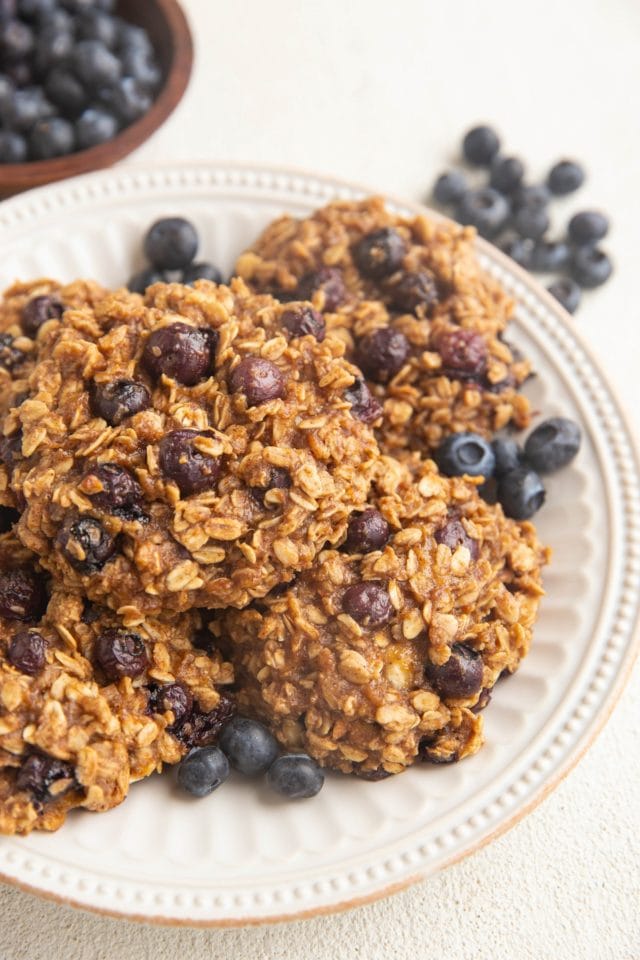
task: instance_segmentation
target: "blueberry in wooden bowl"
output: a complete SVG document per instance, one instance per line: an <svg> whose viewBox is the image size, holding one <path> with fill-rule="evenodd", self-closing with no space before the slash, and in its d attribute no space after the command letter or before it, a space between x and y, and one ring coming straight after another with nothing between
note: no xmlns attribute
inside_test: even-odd
<svg viewBox="0 0 640 960"><path fill-rule="evenodd" d="M50 0L12 0L0 7L0 196L7 196L30 188L111 165L141 145L167 119L184 94L192 68L193 44L187 21L177 0Z"/></svg>

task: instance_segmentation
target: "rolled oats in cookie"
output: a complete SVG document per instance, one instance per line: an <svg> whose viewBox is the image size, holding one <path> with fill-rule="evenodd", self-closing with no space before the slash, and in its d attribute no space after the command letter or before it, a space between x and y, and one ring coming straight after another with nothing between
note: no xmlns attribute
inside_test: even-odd
<svg viewBox="0 0 640 960"><path fill-rule="evenodd" d="M130 622L104 607L97 607L49 580L11 533L0 539L0 833L26 833L34 829L55 830L74 806L100 812L119 804L127 795L130 784L178 760L192 747L212 743L234 707L223 687L233 680L232 668L210 644L207 654L192 643L202 625L198 613L183 614L168 624L155 621Z"/></svg>
<svg viewBox="0 0 640 960"><path fill-rule="evenodd" d="M324 766L374 779L401 772L419 758L433 762L452 762L475 752L482 745L482 719L479 713L489 700L489 692L503 671L513 672L527 651L542 589L540 570L548 554L538 543L533 525L505 519L500 507L486 504L469 481L440 476L432 462L413 459L408 465L382 456L368 507L353 517L342 548L323 550L313 568L300 574L291 585L241 611L227 610L214 629L227 638L238 681L239 709L265 720L284 747L307 752Z"/></svg>
<svg viewBox="0 0 640 960"><path fill-rule="evenodd" d="M348 358L360 365L385 414L378 438L383 452L397 453L408 448L430 453L448 433L469 429L487 436L510 423L523 428L529 421L528 400L517 391L532 369L503 338L514 305L498 284L481 270L474 248L475 231L450 222L395 216L377 198L356 202L338 201L301 220L286 215L273 222L236 264L237 273L256 291L267 291L284 301L308 298L324 320L327 338L337 337L345 343Z"/></svg>
<svg viewBox="0 0 640 960"><path fill-rule="evenodd" d="M68 587L116 610L169 614L195 607L243 606L310 566L323 546L343 539L351 511L365 505L378 448L369 424L378 409L355 368L343 359L343 344L335 338L321 340L311 334L293 338L282 318L288 307L267 296L253 296L241 282L231 289L200 281L193 287L162 283L148 289L145 298L124 291L66 313L40 329L37 362L26 382L27 397L4 418L5 436L16 439L18 454L10 461L10 487L23 508L17 531L24 544Z"/></svg>

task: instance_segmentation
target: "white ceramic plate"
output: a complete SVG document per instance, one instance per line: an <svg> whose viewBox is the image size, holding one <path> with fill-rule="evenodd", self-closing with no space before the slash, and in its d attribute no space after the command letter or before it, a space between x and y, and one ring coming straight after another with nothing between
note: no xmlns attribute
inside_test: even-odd
<svg viewBox="0 0 640 960"><path fill-rule="evenodd" d="M555 551L545 580L547 592L530 655L514 677L499 685L485 717L487 743L478 755L453 766L424 766L376 784L332 776L316 800L296 803L278 802L258 785L234 778L209 799L195 802L176 793L170 774L134 786L124 805L104 815L76 813L58 834L0 839L0 875L39 893L104 912L168 923L217 924L257 922L318 913L377 897L436 871L506 829L543 797L572 766L605 720L632 662L640 576L640 520L638 474L629 434L605 380L576 338L568 317L524 272L486 243L478 245L484 265L519 302L513 338L540 371L528 390L535 410L577 418L584 427L585 443L573 467L549 479L548 503L539 515L540 535ZM202 253L229 271L236 256L269 220L286 210L299 216L335 197L361 197L366 191L331 180L281 171L208 165L105 172L35 191L0 206L0 279L2 284L46 274L65 280L85 275L116 286L140 264L141 237L146 226L157 216L180 213L195 221L202 236Z"/></svg>

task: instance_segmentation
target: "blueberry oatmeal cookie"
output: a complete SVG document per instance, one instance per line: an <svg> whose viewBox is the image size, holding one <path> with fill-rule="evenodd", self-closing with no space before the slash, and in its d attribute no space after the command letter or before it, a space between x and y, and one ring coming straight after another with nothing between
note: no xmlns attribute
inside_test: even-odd
<svg viewBox="0 0 640 960"><path fill-rule="evenodd" d="M20 538L66 586L135 619L154 612L166 615L196 607L242 606L310 566L323 545L337 543L344 535L350 513L365 503L378 450L369 422L379 410L357 370L342 358L343 346L337 339L306 336L291 339L275 331L286 306L270 298L236 294L226 286L158 284L142 296L121 292L72 311L40 330L39 361L26 382L27 397L4 418L5 442L16 447L7 471L10 487L23 508L17 531Z"/></svg>
<svg viewBox="0 0 640 960"><path fill-rule="evenodd" d="M236 271L255 291L268 292L283 300L309 299L324 316L328 336L345 342L347 357L361 367L384 409L384 420L378 436L383 452L396 454L409 448L429 453L451 432L471 431L488 436L510 423L523 428L529 421L528 400L517 391L532 370L503 337L514 305L497 283L481 270L474 249L475 230L447 222L433 221L421 216L409 219L391 214L377 197L358 202L336 201L302 221L285 215L272 223L236 264Z"/></svg>
<svg viewBox="0 0 640 960"><path fill-rule="evenodd" d="M126 797L131 783L180 760L191 747L212 743L234 707L230 696L219 689L233 680L232 667L209 645L206 653L196 646L202 625L198 613L184 614L168 624L150 620L130 624L106 608L100 608L50 582L11 533L0 538L0 833L27 833L33 829L56 830L74 806L98 812L116 806Z"/></svg>
<svg viewBox="0 0 640 960"><path fill-rule="evenodd" d="M369 505L352 517L342 549L324 549L311 569L299 575L293 583L241 611L228 611L213 628L227 645L237 673L239 709L264 719L282 744L291 749L303 749L323 765L374 780L400 772L419 758L438 763L456 761L478 750L482 742L481 709L488 703L492 687L503 672L513 672L527 651L542 589L540 570L547 557L531 524L506 520L500 508L487 505L467 479L441 477L432 463L413 459L408 465L382 456Z"/></svg>

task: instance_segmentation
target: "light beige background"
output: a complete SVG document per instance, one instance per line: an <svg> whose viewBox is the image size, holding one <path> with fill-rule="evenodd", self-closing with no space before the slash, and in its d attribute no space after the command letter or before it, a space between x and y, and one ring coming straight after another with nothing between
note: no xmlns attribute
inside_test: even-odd
<svg viewBox="0 0 640 960"><path fill-rule="evenodd" d="M640 251L638 165L640 154L640 4L635 0L540 0L534 3L495 0L183 0L195 30L197 63L189 92L175 116L131 161L208 158L280 164L333 174L412 199L424 199L436 173L453 158L462 130L480 119L494 122L503 133L508 149L528 159L534 177L562 154L586 160L590 179L578 198L559 208L557 227L576 206L601 207L612 214L616 227L608 243L617 261L615 280L587 299L576 321L604 363L636 425L640 422ZM337 916L275 927L222 931L197 931L143 927L75 912L0 885L0 960L289 960L410 960L549 960L640 960L640 673L637 669L610 723L578 768L536 811L497 842L440 875L386 901Z"/></svg>

